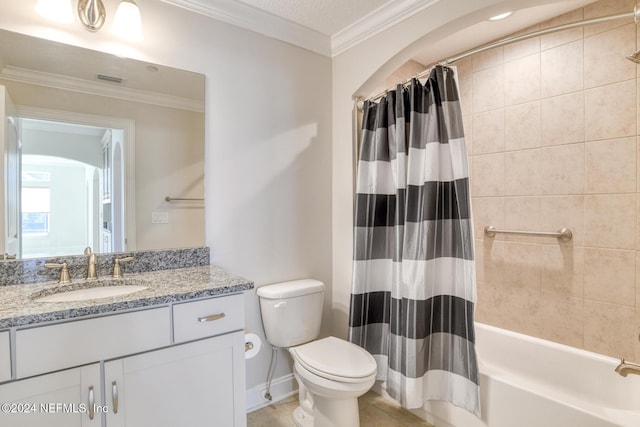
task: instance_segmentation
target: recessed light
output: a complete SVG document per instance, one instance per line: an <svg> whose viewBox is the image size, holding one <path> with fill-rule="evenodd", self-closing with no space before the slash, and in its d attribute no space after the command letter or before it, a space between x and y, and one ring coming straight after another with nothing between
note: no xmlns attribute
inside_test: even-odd
<svg viewBox="0 0 640 427"><path fill-rule="evenodd" d="M513 13L510 11L508 12L502 13L497 15L490 18L488 19L491 21L496 21L504 19L510 16Z"/></svg>

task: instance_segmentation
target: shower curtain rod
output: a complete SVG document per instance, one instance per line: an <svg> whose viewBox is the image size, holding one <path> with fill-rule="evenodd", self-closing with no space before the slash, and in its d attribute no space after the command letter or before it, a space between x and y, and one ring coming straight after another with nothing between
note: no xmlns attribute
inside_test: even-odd
<svg viewBox="0 0 640 427"><path fill-rule="evenodd" d="M590 19L572 23L569 23L529 33L500 40L465 52L437 63L437 65L446 66L450 64L461 60L473 55L495 48L525 40L535 37L579 27L597 24L619 19L633 18L636 24L640 22L640 3L634 7L634 11L625 13ZM376 95L365 99L356 99L358 109L361 110L365 101L374 101L386 95L389 90L388 89ZM433 66L400 83L403 85L410 83L413 78L419 79L429 74L433 68Z"/></svg>

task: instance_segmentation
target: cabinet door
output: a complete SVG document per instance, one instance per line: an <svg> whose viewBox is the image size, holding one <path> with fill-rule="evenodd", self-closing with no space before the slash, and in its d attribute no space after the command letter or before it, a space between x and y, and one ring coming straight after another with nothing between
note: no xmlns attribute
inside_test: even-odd
<svg viewBox="0 0 640 427"><path fill-rule="evenodd" d="M100 427L102 418L101 399L100 364L94 364L83 367L71 369L12 382L0 385L0 402L3 406L0 412L0 426L41 427Z"/></svg>
<svg viewBox="0 0 640 427"><path fill-rule="evenodd" d="M111 409L107 415L107 427L128 427L151 426L158 427L197 426L244 427L246 423L245 405L244 350L244 340L242 331L172 347L105 363L106 406L114 408L113 383L117 384L117 414Z"/></svg>

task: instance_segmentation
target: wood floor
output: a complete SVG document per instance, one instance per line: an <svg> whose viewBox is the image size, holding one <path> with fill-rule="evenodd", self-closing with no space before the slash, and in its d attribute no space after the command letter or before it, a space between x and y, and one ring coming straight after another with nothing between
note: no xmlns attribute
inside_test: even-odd
<svg viewBox="0 0 640 427"><path fill-rule="evenodd" d="M359 398L360 421L361 427L432 427L428 423L392 402L382 397L374 392L370 391L363 396ZM298 406L297 395L282 401L248 414L247 423L248 427L295 427L293 420L293 411Z"/></svg>

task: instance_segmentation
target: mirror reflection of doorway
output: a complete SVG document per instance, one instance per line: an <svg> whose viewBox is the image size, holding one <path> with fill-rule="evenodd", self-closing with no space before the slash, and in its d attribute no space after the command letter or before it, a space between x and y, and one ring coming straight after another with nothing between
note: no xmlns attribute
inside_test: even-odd
<svg viewBox="0 0 640 427"><path fill-rule="evenodd" d="M123 239L113 237L114 228L122 228L122 216L113 213L122 207L124 193L122 177L114 178L113 158L121 158L123 130L42 120L21 118L20 129L22 146L21 169L21 219L22 257L26 258L76 254L82 254L85 247L90 246L97 252L110 252L123 249ZM123 173L121 166L118 173Z"/></svg>

